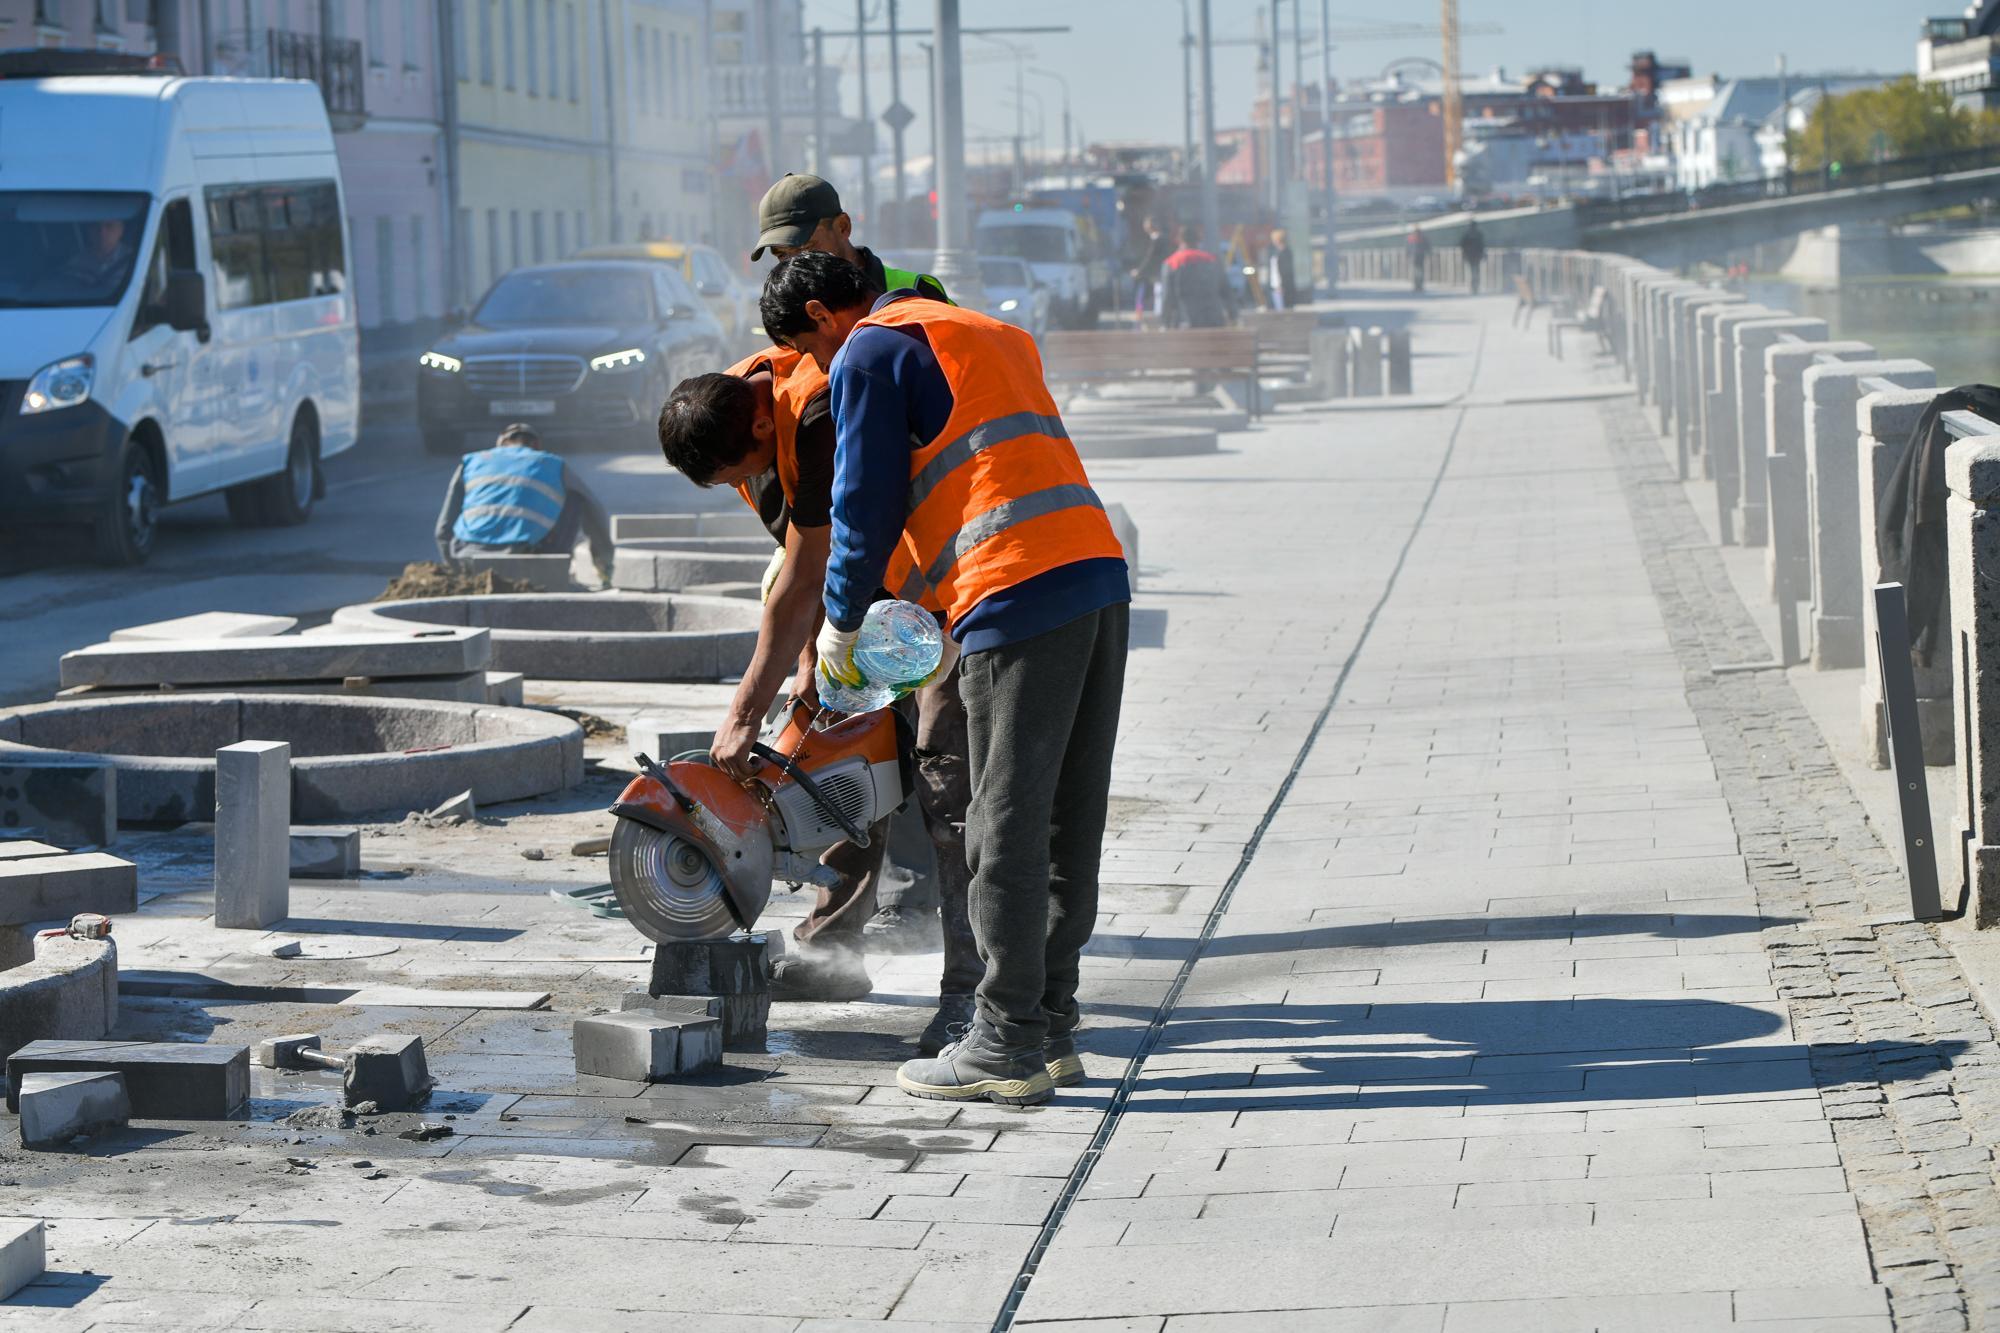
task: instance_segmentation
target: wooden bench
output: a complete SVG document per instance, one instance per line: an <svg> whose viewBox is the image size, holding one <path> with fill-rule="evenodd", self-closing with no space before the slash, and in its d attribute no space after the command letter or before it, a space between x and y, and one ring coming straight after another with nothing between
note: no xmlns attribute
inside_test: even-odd
<svg viewBox="0 0 2000 1333"><path fill-rule="evenodd" d="M1517 302L1511 322L1517 327L1532 328L1532 316L1536 310L1542 308L1544 304L1538 297L1531 282L1526 276L1516 275L1513 280L1517 296Z"/></svg>
<svg viewBox="0 0 2000 1333"><path fill-rule="evenodd" d="M1604 350L1610 351L1609 331L1603 318L1608 293L1603 286L1595 286L1584 308L1562 315L1552 314L1548 324L1549 349L1557 359L1564 359L1564 335L1571 329L1595 334Z"/></svg>
<svg viewBox="0 0 2000 1333"><path fill-rule="evenodd" d="M1191 380L1198 383L1215 375L1240 376L1246 383L1246 410L1252 418L1259 414L1258 378L1261 370L1258 333L1247 328L1126 331L1053 331L1043 336L1041 348L1045 377L1051 384L1103 381Z"/></svg>
<svg viewBox="0 0 2000 1333"><path fill-rule="evenodd" d="M1251 311L1242 319L1242 327L1250 329L1257 334L1260 355L1306 356L1310 354L1312 333L1320 326L1319 314L1311 311Z"/></svg>

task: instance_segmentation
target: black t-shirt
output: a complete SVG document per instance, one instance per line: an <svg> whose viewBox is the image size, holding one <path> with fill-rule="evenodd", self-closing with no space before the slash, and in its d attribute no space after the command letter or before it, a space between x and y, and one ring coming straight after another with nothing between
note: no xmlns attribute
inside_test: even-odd
<svg viewBox="0 0 2000 1333"><path fill-rule="evenodd" d="M785 543L787 526L795 524L801 528L825 527L831 523L831 495L835 472L835 432L828 391L823 390L807 403L795 434L798 469L795 504L788 504L774 466L748 484L761 522L781 547Z"/></svg>

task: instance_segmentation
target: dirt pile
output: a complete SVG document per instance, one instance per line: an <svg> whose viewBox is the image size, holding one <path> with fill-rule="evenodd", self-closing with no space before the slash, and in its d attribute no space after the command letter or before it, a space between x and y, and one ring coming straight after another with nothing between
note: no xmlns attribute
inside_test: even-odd
<svg viewBox="0 0 2000 1333"><path fill-rule="evenodd" d="M474 571L468 568L428 562L415 562L405 566L401 574L391 581L375 601L380 602L422 598L535 592L535 588L525 581L498 576L490 570Z"/></svg>

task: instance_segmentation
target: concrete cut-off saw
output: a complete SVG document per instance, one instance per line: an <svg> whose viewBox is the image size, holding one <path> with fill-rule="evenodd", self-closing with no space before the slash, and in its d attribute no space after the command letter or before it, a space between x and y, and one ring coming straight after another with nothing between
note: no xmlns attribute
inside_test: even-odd
<svg viewBox="0 0 2000 1333"><path fill-rule="evenodd" d="M902 807L912 789L913 739L909 723L892 708L859 714L815 730L816 708L795 699L785 706L778 735L753 747L759 770L748 782L738 782L701 758L659 763L643 754L634 757L642 770L609 809L616 818L609 848L611 884L628 920L655 943L712 940L752 928L768 902L775 881L833 887L837 876L817 858L842 840L868 846L870 826Z"/></svg>

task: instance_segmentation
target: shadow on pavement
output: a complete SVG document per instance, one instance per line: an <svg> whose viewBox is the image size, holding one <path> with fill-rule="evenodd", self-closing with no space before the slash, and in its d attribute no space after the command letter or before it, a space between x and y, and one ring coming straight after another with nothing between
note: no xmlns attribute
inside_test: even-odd
<svg viewBox="0 0 2000 1333"><path fill-rule="evenodd" d="M1663 939L1706 939L1794 924L1796 919L1742 914L1637 912L1519 917L1467 916L1307 926L1291 931L1217 935L1203 951L1203 958L1230 957L1342 948L1403 947L1482 941L1501 946L1513 941L1622 936ZM1181 959L1194 947L1191 937L1138 936L1099 931L1084 950L1088 956L1151 959ZM1370 964L1359 958L1351 966L1366 969Z"/></svg>

